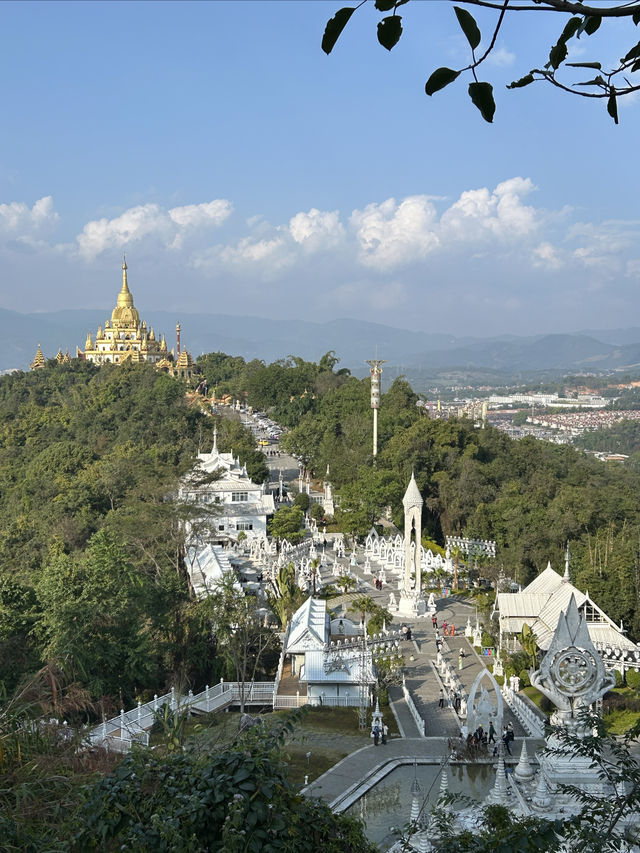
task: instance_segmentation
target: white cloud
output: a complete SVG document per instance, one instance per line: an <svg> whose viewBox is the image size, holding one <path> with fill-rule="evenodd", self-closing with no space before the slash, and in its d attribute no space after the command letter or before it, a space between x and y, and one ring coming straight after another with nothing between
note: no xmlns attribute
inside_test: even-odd
<svg viewBox="0 0 640 853"><path fill-rule="evenodd" d="M487 187L463 192L458 200L440 217L443 242L462 240L468 243L486 241L487 237L492 236L502 240L516 239L531 234L538 226L539 217L534 208L522 204L521 198L534 190L534 186L530 179L515 177L497 185L493 193Z"/></svg>
<svg viewBox="0 0 640 853"><path fill-rule="evenodd" d="M495 47L486 59L487 63L498 67L506 67L512 65L515 61L516 57L515 54L509 51L503 46Z"/></svg>
<svg viewBox="0 0 640 853"><path fill-rule="evenodd" d="M172 208L168 212L170 219L182 228L196 227L203 225L219 226L231 215L232 205L228 200L218 199L207 203L195 204Z"/></svg>
<svg viewBox="0 0 640 853"><path fill-rule="evenodd" d="M379 204L370 204L362 211L354 210L350 219L351 226L355 229L360 252L360 261L366 266L389 269L407 264L425 257L439 246L439 238L435 232L436 224L436 209L428 196L421 195L407 197L398 205L393 197Z"/></svg>
<svg viewBox="0 0 640 853"><path fill-rule="evenodd" d="M88 222L76 239L81 254L88 258L94 258L103 251L114 248L122 248L148 237L156 237L168 248L181 249L186 232L207 226L217 227L230 216L232 209L231 203L225 200L215 200L207 203L173 208L165 212L158 204L148 204L136 206L125 211L119 216L112 219L104 218Z"/></svg>
<svg viewBox="0 0 640 853"><path fill-rule="evenodd" d="M55 211L52 196L46 196L36 201L31 209L25 202L15 202L0 204L0 231L20 237L29 237L44 230L48 231L53 229L58 224L59 216Z"/></svg>
<svg viewBox="0 0 640 853"><path fill-rule="evenodd" d="M553 270L563 267L563 261L559 254L558 250L554 245L549 242L544 241L534 248L532 253L534 266L544 267Z"/></svg>
<svg viewBox="0 0 640 853"><path fill-rule="evenodd" d="M329 248L339 243L344 237L344 229L340 221L338 211L327 212L313 208L306 212L300 212L290 219L289 226L289 231L295 242L310 251L316 251L322 248Z"/></svg>

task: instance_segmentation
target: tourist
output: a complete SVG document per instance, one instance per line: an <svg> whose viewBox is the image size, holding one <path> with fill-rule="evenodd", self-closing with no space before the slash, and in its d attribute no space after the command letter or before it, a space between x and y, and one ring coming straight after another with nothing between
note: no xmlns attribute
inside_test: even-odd
<svg viewBox="0 0 640 853"><path fill-rule="evenodd" d="M507 725L507 735L510 742L514 741L515 737L514 728L513 730L513 725L510 721Z"/></svg>
<svg viewBox="0 0 640 853"><path fill-rule="evenodd" d="M408 626L404 625L403 625L401 630L405 639L408 631Z"/></svg>
<svg viewBox="0 0 640 853"><path fill-rule="evenodd" d="M456 712L459 713L461 706L461 696L460 692L456 691L455 698L454 707Z"/></svg>
<svg viewBox="0 0 640 853"><path fill-rule="evenodd" d="M382 728L381 739L383 745L387 744L388 732L388 727L385 723Z"/></svg>
<svg viewBox="0 0 640 853"><path fill-rule="evenodd" d="M441 687L440 691L439 706L439 708L444 708L444 691Z"/></svg>
<svg viewBox="0 0 640 853"><path fill-rule="evenodd" d="M447 636L447 622L446 620L442 622L443 636Z"/></svg>
<svg viewBox="0 0 640 853"><path fill-rule="evenodd" d="M458 658L458 662L459 670L462 670L463 668L465 655L463 649L460 649L459 655Z"/></svg>
<svg viewBox="0 0 640 853"><path fill-rule="evenodd" d="M434 622L434 626L437 632L438 627L438 623L437 616L434 616L433 618Z"/></svg>
<svg viewBox="0 0 640 853"><path fill-rule="evenodd" d="M455 636L455 625L452 623L450 626L450 635L451 637Z"/></svg>
<svg viewBox="0 0 640 853"><path fill-rule="evenodd" d="M432 615L432 626L435 630L436 626L436 619L435 615Z"/></svg>
<svg viewBox="0 0 640 853"><path fill-rule="evenodd" d="M406 633L406 639L410 641L412 638L412 634L411 629L412 628L408 627Z"/></svg>
<svg viewBox="0 0 640 853"><path fill-rule="evenodd" d="M510 756L512 755L509 744L510 739L508 735L508 731L505 726L502 733L502 741L507 751Z"/></svg>
<svg viewBox="0 0 640 853"><path fill-rule="evenodd" d="M494 743L495 745L495 729L492 721L491 720L489 727L489 733L488 742L490 743Z"/></svg>
<svg viewBox="0 0 640 853"><path fill-rule="evenodd" d="M378 746L380 734L380 729L378 725L377 723L373 728L374 746Z"/></svg>

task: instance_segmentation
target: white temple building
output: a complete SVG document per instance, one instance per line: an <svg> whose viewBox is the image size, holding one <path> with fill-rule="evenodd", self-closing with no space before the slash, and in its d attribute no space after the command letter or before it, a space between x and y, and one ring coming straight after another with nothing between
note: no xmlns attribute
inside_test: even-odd
<svg viewBox="0 0 640 853"><path fill-rule="evenodd" d="M208 453L199 453L193 472L184 480L179 490L179 499L196 503L213 504L219 507L220 511L214 520L215 534L213 538L216 544L224 544L237 541L239 532L244 531L248 539L266 536L267 518L275 512L273 495L267 493L266 486L255 484L249 477L245 467L230 453L222 453L217 448L217 429L214 433L213 449ZM215 473L219 475L217 479L203 483L199 482L207 476Z"/></svg>
<svg viewBox="0 0 640 853"><path fill-rule="evenodd" d="M306 693L308 704L347 705L357 706L360 702L362 686L366 685L367 698L371 686L375 683L371 649L363 649L361 637L352 636L337 642L332 642L332 623L327 612L327 601L310 596L291 618L283 646L283 654L290 662L292 675L298 677L302 693ZM343 623L345 628L350 628L352 623L345 619ZM345 630L341 637L348 633L352 634L352 630Z"/></svg>
<svg viewBox="0 0 640 853"><path fill-rule="evenodd" d="M499 619L501 645L505 636L519 634L525 623L531 628L541 649L547 650L555 633L561 613L566 611L573 594L580 614L584 616L591 641L601 653L607 650L621 650L620 658L639 652L638 646L625 637L622 626L617 626L590 597L588 592L583 593L570 582L567 556L564 576L557 573L550 565L519 593L497 593L495 611Z"/></svg>

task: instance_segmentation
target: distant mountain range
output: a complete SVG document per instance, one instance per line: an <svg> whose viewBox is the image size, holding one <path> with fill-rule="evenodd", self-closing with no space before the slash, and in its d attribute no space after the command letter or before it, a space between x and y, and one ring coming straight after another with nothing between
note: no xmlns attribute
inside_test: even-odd
<svg viewBox="0 0 640 853"><path fill-rule="evenodd" d="M603 371L640 367L640 328L613 330L587 330L574 334L558 334L523 337L508 335L484 339L429 332L417 332L351 319L343 319L320 323L208 314L180 315L183 343L194 356L207 352L222 351L248 359L259 358L270 361L292 354L316 361L327 350L335 350L343 365L361 374L366 368L365 361L376 356L387 360L387 376L397 373L437 375L439 371L455 368L461 371L487 371L508 376L522 373ZM0 309L0 369L28 369L39 341L46 357L53 357L60 348L74 356L76 346L83 347L88 330L93 335L109 313L92 310L71 310L48 313L24 314ZM175 346L175 313L145 311L147 323L166 336L169 349Z"/></svg>

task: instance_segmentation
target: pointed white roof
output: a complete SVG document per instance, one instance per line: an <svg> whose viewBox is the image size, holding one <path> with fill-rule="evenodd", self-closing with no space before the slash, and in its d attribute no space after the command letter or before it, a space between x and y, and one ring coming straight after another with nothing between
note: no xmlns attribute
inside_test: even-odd
<svg viewBox="0 0 640 853"><path fill-rule="evenodd" d="M403 498L403 504L406 509L417 507L421 508L423 505L423 499L416 483L413 471L410 482Z"/></svg>
<svg viewBox="0 0 640 853"><path fill-rule="evenodd" d="M510 633L519 633L525 623L534 631L540 649L547 649L551 642L561 614L567 611L572 595L579 610L588 609L586 623L592 642L636 650L636 645L625 637L613 621L591 599L588 594L580 591L565 577L554 571L550 564L520 593L498 593L496 600L496 605L503 631Z"/></svg>
<svg viewBox="0 0 640 853"><path fill-rule="evenodd" d="M288 653L301 653L313 650L323 650L328 640L328 634L329 628L328 623L327 604L326 600L309 597L294 614L291 618L288 640L284 651Z"/></svg>

